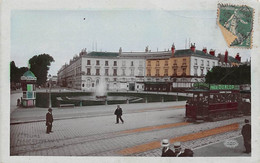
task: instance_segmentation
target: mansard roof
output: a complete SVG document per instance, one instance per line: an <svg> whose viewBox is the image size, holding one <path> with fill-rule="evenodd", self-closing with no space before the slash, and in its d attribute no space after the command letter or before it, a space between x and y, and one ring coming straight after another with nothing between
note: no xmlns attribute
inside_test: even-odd
<svg viewBox="0 0 260 163"><path fill-rule="evenodd" d="M119 53L117 52L91 52L83 56L86 57L110 57L108 58L113 57L118 57L119 55Z"/></svg>
<svg viewBox="0 0 260 163"><path fill-rule="evenodd" d="M157 52L125 52L121 53L120 57L125 58L131 57L132 58L136 58L151 59L169 58L171 57L171 52L169 51L159 51Z"/></svg>
<svg viewBox="0 0 260 163"><path fill-rule="evenodd" d="M174 54L175 57L190 56L202 57L205 58L218 59L218 58L207 53L202 52L204 51L199 50L195 50L195 52L194 52L190 49L184 49L180 50L176 50L176 52Z"/></svg>

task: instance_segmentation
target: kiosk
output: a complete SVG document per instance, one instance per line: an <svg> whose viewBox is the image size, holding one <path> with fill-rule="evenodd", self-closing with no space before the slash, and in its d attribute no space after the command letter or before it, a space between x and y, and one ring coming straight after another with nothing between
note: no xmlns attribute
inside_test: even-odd
<svg viewBox="0 0 260 163"><path fill-rule="evenodd" d="M33 73L29 70L22 75L24 76L21 76L21 82L23 95L22 96L21 103L22 107L35 107L36 103L36 81L37 79Z"/></svg>

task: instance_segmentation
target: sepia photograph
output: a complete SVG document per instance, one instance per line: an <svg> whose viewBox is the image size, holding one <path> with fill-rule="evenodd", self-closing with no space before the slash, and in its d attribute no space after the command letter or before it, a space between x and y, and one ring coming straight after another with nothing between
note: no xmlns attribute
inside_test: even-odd
<svg viewBox="0 0 260 163"><path fill-rule="evenodd" d="M1 162L59 162L63 161L100 162L171 162L179 161L186 162L194 161L203 162L259 162L259 122L258 91L259 39L259 1L209 1L205 0L187 1L170 1L160 2L155 0L129 1L79 1L64 3L57 1L51 2L18 0L2 1L1 12L1 73Z"/></svg>

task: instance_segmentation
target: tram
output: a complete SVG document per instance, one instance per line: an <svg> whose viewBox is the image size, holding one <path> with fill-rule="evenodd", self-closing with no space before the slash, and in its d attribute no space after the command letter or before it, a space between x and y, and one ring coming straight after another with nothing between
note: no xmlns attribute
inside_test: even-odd
<svg viewBox="0 0 260 163"><path fill-rule="evenodd" d="M239 85L220 85L212 84L198 83L194 84L194 88L185 92L194 94L187 102L186 105L186 113L185 115L188 121L215 121L224 119L228 119L233 117L245 114L249 114L251 108L251 104L248 105L249 102L243 98L242 98ZM247 104L247 108L245 110L245 104Z"/></svg>

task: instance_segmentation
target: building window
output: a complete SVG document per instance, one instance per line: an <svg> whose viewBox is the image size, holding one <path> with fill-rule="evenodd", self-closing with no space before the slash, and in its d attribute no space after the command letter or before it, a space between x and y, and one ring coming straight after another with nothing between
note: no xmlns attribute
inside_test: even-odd
<svg viewBox="0 0 260 163"><path fill-rule="evenodd" d="M134 76L134 69L131 69L131 73L130 76Z"/></svg>
<svg viewBox="0 0 260 163"><path fill-rule="evenodd" d="M122 61L122 66L126 66L126 61Z"/></svg>
<svg viewBox="0 0 260 163"><path fill-rule="evenodd" d="M181 69L183 70L183 71L182 75L185 76L186 76L186 68Z"/></svg>
<svg viewBox="0 0 260 163"><path fill-rule="evenodd" d="M96 75L100 75L100 69L96 69Z"/></svg>
<svg viewBox="0 0 260 163"><path fill-rule="evenodd" d="M195 65L197 65L197 59L195 59Z"/></svg>
<svg viewBox="0 0 260 163"><path fill-rule="evenodd" d="M177 76L177 69L173 69L173 76Z"/></svg>
<svg viewBox="0 0 260 163"><path fill-rule="evenodd" d="M100 61L98 60L96 60L96 65L100 65Z"/></svg>
<svg viewBox="0 0 260 163"><path fill-rule="evenodd" d="M143 69L139 69L139 74L137 75L142 76L143 74Z"/></svg>
<svg viewBox="0 0 260 163"><path fill-rule="evenodd" d="M207 66L209 66L209 61L207 61Z"/></svg>
<svg viewBox="0 0 260 163"><path fill-rule="evenodd" d="M183 59L183 65L186 65L186 59Z"/></svg>
<svg viewBox="0 0 260 163"><path fill-rule="evenodd" d="M113 76L117 76L117 69L114 69L113 72Z"/></svg>
<svg viewBox="0 0 260 163"><path fill-rule="evenodd" d="M159 76L159 69L156 69L156 73L155 76Z"/></svg>
<svg viewBox="0 0 260 163"><path fill-rule="evenodd" d="M105 69L105 76L108 76L109 70L110 69Z"/></svg>
<svg viewBox="0 0 260 163"><path fill-rule="evenodd" d="M197 76L198 75L197 68L195 68L194 71L194 76Z"/></svg>
<svg viewBox="0 0 260 163"><path fill-rule="evenodd" d="M201 66L204 66L204 60L201 60Z"/></svg>
<svg viewBox="0 0 260 163"><path fill-rule="evenodd" d="M87 68L87 75L91 75L91 69L89 68Z"/></svg>
<svg viewBox="0 0 260 163"><path fill-rule="evenodd" d="M97 79L96 82L96 86L100 85L99 84L99 79Z"/></svg>
<svg viewBox="0 0 260 163"><path fill-rule="evenodd" d="M159 66L159 61L156 61L156 66Z"/></svg>
<svg viewBox="0 0 260 163"><path fill-rule="evenodd" d="M174 60L174 64L177 64L177 60Z"/></svg>
<svg viewBox="0 0 260 163"><path fill-rule="evenodd" d="M139 67L143 67L143 61L139 61Z"/></svg>
<svg viewBox="0 0 260 163"><path fill-rule="evenodd" d="M89 88L91 86L91 82L89 78L87 81L87 87Z"/></svg>
<svg viewBox="0 0 260 163"><path fill-rule="evenodd" d="M125 76L126 74L125 73L125 69L122 69L122 75Z"/></svg>
<svg viewBox="0 0 260 163"><path fill-rule="evenodd" d="M164 76L168 76L168 69L165 69L164 72Z"/></svg>
<svg viewBox="0 0 260 163"><path fill-rule="evenodd" d="M117 61L114 61L114 66L117 66Z"/></svg>
<svg viewBox="0 0 260 163"><path fill-rule="evenodd" d="M117 81L117 78L112 79L115 81ZM114 85L116 84L115 82Z"/></svg>
<svg viewBox="0 0 260 163"><path fill-rule="evenodd" d="M134 62L132 60L131 62L131 66L134 66Z"/></svg>
<svg viewBox="0 0 260 163"><path fill-rule="evenodd" d="M213 68L215 66L215 62L213 62Z"/></svg>
<svg viewBox="0 0 260 163"><path fill-rule="evenodd" d="M94 87L94 83L92 83L92 87Z"/></svg>
<svg viewBox="0 0 260 163"><path fill-rule="evenodd" d="M203 69L201 69L201 76L203 76Z"/></svg>
<svg viewBox="0 0 260 163"><path fill-rule="evenodd" d="M147 76L151 76L151 69L148 69L147 72Z"/></svg>
<svg viewBox="0 0 260 163"><path fill-rule="evenodd" d="M91 65L91 61L89 60L87 60L87 65Z"/></svg>
<svg viewBox="0 0 260 163"><path fill-rule="evenodd" d="M148 61L148 66L151 66L151 61Z"/></svg>
<svg viewBox="0 0 260 163"><path fill-rule="evenodd" d="M105 66L108 66L109 65L107 60L106 62L105 60Z"/></svg>
<svg viewBox="0 0 260 163"><path fill-rule="evenodd" d="M168 60L165 60L165 66L168 66Z"/></svg>

